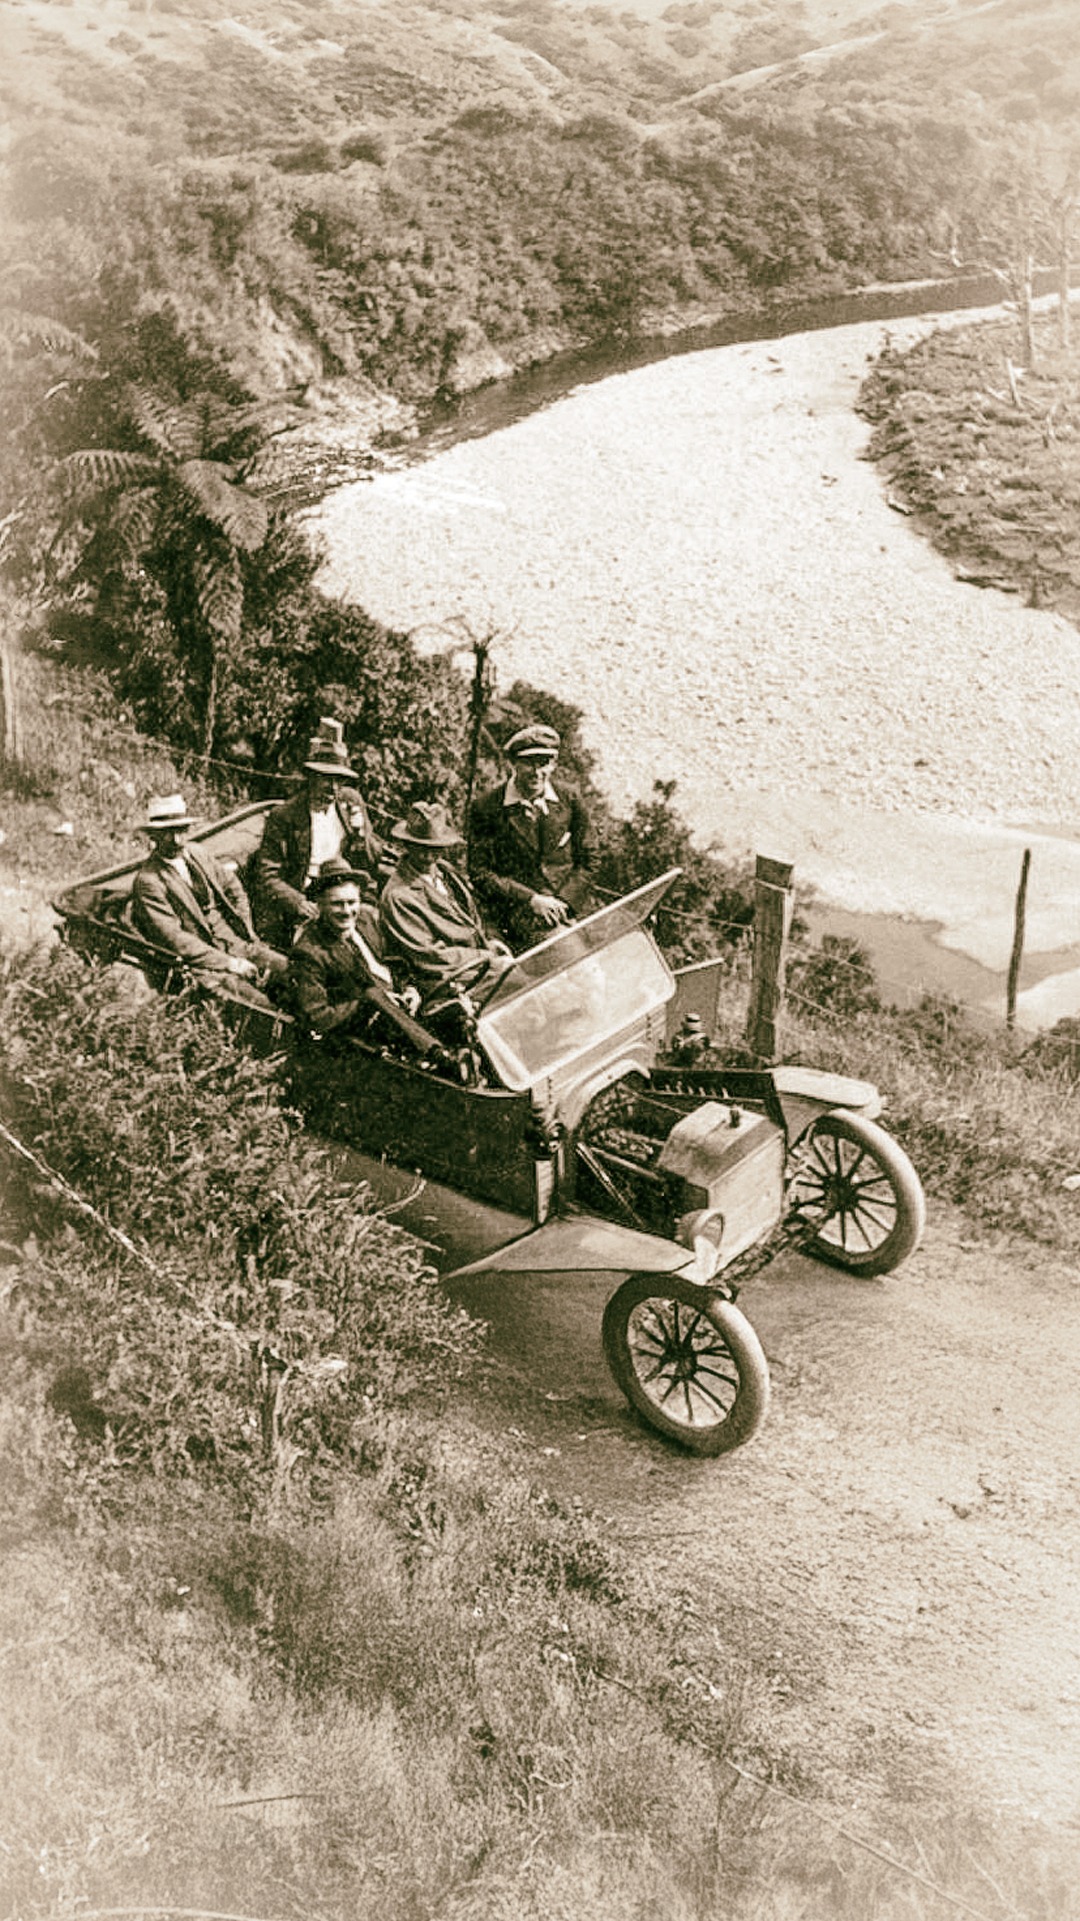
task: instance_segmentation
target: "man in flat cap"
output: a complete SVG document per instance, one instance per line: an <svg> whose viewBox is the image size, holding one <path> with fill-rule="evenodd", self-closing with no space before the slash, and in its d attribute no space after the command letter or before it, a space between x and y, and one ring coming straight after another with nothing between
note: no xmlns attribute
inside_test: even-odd
<svg viewBox="0 0 1080 1921"><path fill-rule="evenodd" d="M398 997L383 951L377 910L362 901L360 877L340 855L323 863L310 889L317 908L317 919L307 924L288 955L288 976L291 999L303 1026L318 1037L349 1032L377 1008L424 1053L432 1037L410 1017L420 1000L414 989Z"/></svg>
<svg viewBox="0 0 1080 1921"><path fill-rule="evenodd" d="M561 741L555 728L534 723L515 732L504 748L511 767L508 778L478 800L471 814L469 868L481 905L515 947L529 946L568 921L590 910L590 875L596 852L588 816L577 795L558 791L552 781Z"/></svg>
<svg viewBox="0 0 1080 1921"><path fill-rule="evenodd" d="M435 1005L504 971L511 958L505 944L488 935L468 881L442 856L462 841L442 804L420 801L392 830L392 836L401 846L401 856L382 893L379 910L385 953L421 991L427 1004Z"/></svg>
<svg viewBox="0 0 1080 1921"><path fill-rule="evenodd" d="M260 989L271 980L285 975L286 957L255 936L248 900L237 877L220 865L208 851L187 840L187 830L194 824L181 794L151 798L143 830L153 842L153 852L135 874L132 887L132 917L136 927L151 940L173 951L205 985L228 992L230 996L265 1004Z"/></svg>
<svg viewBox="0 0 1080 1921"><path fill-rule="evenodd" d="M324 717L309 744L308 759L303 763L304 786L296 797L270 813L253 865L253 900L259 933L285 951L296 936L319 912L307 891L322 865L331 858L346 858L370 896L376 893L378 865L387 850L374 831L360 793L347 783L357 778L348 760L341 723Z"/></svg>

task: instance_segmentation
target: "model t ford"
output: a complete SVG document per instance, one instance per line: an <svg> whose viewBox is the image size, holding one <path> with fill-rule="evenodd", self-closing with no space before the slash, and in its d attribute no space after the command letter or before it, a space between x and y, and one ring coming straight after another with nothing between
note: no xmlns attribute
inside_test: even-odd
<svg viewBox="0 0 1080 1921"><path fill-rule="evenodd" d="M668 1048L678 1023L679 984L646 924L679 870L674 870L518 955L479 1009L466 1051L424 1044L378 1019L339 1047L299 1040L287 1015L238 1010L247 1024L262 1019L274 1041L291 1040L295 1085L311 1126L360 1148L380 1165L408 1169L472 1202L488 1229L481 1256L457 1273L486 1268L530 1274L591 1270L626 1276L607 1302L602 1337L611 1372L633 1406L656 1429L699 1454L720 1454L751 1439L765 1416L769 1391L767 1364L758 1339L735 1301L738 1287L788 1245L864 1277L895 1269L919 1241L925 1212L919 1181L906 1155L876 1123L881 1101L870 1084L801 1068L729 1067L711 1047ZM133 962L161 987L178 984L177 958L146 941L130 924L131 866L102 873L67 891L56 904L68 938L84 952ZM266 804L247 808L195 834L219 859L242 867L260 840Z"/></svg>

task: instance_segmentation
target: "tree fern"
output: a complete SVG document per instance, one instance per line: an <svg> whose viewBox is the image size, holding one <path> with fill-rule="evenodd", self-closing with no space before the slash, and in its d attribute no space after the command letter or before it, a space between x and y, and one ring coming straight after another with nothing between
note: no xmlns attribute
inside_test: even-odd
<svg viewBox="0 0 1080 1921"><path fill-rule="evenodd" d="M263 548L271 522L268 506L240 482L240 466L215 454L244 445L248 460L259 459L252 429L281 402L232 407L211 394L180 401L141 384L125 387L122 398L127 421L154 454L99 447L80 450L61 463L60 472L76 512L68 517L69 527L78 518L83 531L84 582L96 574L99 598L108 594L110 571L138 556L164 592L173 630L202 683L202 747L206 757L212 751L222 650L240 641L244 606L243 558ZM73 583L79 573L79 563L66 575Z"/></svg>

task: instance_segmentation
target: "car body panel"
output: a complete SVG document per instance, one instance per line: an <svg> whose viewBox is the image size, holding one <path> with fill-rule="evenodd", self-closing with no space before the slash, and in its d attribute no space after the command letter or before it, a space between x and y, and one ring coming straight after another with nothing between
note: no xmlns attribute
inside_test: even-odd
<svg viewBox="0 0 1080 1921"><path fill-rule="evenodd" d="M539 1273L610 1272L694 1273L696 1264L693 1252L668 1240L586 1215L571 1215L551 1220L511 1244L455 1269L450 1279L484 1271Z"/></svg>

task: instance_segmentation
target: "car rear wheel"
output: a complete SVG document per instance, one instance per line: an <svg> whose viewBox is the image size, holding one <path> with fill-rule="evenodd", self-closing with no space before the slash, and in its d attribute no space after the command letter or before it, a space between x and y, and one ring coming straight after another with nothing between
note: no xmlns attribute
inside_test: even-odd
<svg viewBox="0 0 1080 1921"><path fill-rule="evenodd" d="M764 1420L769 1400L769 1369L758 1338L740 1310L716 1292L676 1275L636 1275L628 1279L608 1301L603 1318L603 1344L612 1375L635 1410L657 1431L699 1455L714 1456L737 1448L752 1438Z"/></svg>
<svg viewBox="0 0 1080 1921"><path fill-rule="evenodd" d="M925 1224L925 1202L919 1178L907 1155L884 1130L859 1115L831 1111L819 1117L795 1145L789 1164L789 1199L795 1207L823 1220L820 1229L804 1250L816 1258L861 1276L879 1276L897 1267L918 1246Z"/></svg>

